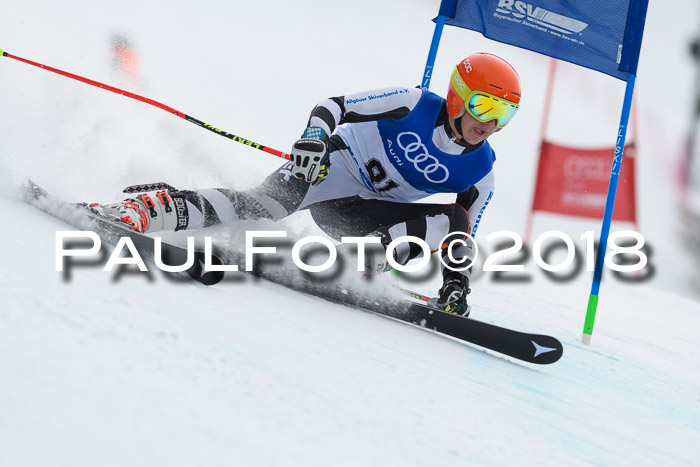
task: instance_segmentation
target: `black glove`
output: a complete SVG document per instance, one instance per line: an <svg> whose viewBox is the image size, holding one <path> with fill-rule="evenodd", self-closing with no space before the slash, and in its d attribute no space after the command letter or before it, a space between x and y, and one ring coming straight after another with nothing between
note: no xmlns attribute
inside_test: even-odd
<svg viewBox="0 0 700 467"><path fill-rule="evenodd" d="M327 175L330 166L329 155L329 137L322 128L316 127L308 127L305 131L301 139L297 140L293 145L290 157L292 164L291 170L293 175L315 185L321 183Z"/></svg>

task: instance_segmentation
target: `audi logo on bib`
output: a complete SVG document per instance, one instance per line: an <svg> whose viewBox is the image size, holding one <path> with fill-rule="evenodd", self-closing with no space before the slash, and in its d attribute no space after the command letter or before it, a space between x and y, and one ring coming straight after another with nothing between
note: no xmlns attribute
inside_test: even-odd
<svg viewBox="0 0 700 467"><path fill-rule="evenodd" d="M397 144L404 152L405 159L413 164L416 170L424 175L428 181L436 184L445 182L449 177L449 172L446 166L440 164L437 158L429 154L426 147L416 133L410 132L402 132L397 135Z"/></svg>

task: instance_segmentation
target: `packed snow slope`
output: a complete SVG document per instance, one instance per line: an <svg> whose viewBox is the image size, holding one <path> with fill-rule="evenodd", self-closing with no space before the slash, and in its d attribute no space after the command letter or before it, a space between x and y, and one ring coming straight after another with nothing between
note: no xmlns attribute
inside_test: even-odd
<svg viewBox="0 0 700 467"><path fill-rule="evenodd" d="M566 345L562 361L546 367L527 365L406 325L244 276L232 276L213 288L166 278L152 267L149 275L132 270L104 273L99 265L73 267L67 275L55 271L55 232L72 228L19 200L18 189L28 176L65 200L115 202L124 186L162 180L180 188L253 187L282 161L229 141L150 106L7 59L0 59L0 129L0 204L3 215L0 284L0 465L446 465L523 463L527 465L692 465L700 454L699 344L700 304L688 295L697 270L680 245L675 172L691 108L686 95L693 86L685 44L695 33L698 4L680 1L650 5L638 83L639 228L653 248L653 279L629 285L606 271L592 346L579 344L591 276L583 271L565 283L552 281L528 261L525 282L503 282L485 274L475 277L471 299L475 318L517 329L554 335ZM314 104L329 96L396 84L417 85L429 44L437 1L286 2L121 2L99 10L93 1L58 4L29 0L5 5L0 20L0 46L11 53L140 93L237 135L285 151L300 133ZM505 57L518 69L525 89L522 108L511 125L491 139L498 156L498 191L485 216L478 239L501 229L523 232L533 187L548 62L545 58L484 39L475 33L447 28L437 61L431 88L442 94L453 64L472 51L489 51ZM614 144L623 83L568 67L556 89L549 138L592 147ZM139 58L140 74L132 79L110 66L113 34L128 36ZM536 220L536 235L549 227L565 231L577 240L583 230L598 230L598 223L542 216ZM303 212L279 224L298 235L319 232ZM434 294L437 277L412 286ZM657 106L659 91L682 107ZM674 63L673 86L668 86L668 67L658 63Z"/></svg>
<svg viewBox="0 0 700 467"><path fill-rule="evenodd" d="M69 227L14 199L3 198L3 206L12 216L24 219L18 233L2 230L5 244L1 277L3 305L0 315L0 430L3 442L0 464L7 465L452 465L523 462L530 464L682 465L695 463L700 445L700 411L698 407L698 305L675 296L646 288L610 287L602 305L592 348L579 343L581 320L582 283L546 288L496 286L485 282L474 291L475 317L502 325L556 335L566 344L563 360L548 367L526 366L426 331L246 277L208 288L185 281L170 282L158 273L104 273L92 265L72 268L68 277L54 271L54 232Z"/></svg>

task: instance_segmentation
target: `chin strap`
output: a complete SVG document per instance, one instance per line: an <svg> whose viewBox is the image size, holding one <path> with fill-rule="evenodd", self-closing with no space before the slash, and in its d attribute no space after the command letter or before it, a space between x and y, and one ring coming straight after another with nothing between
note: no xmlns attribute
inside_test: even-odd
<svg viewBox="0 0 700 467"><path fill-rule="evenodd" d="M460 140L464 141L463 135L460 132L463 115L455 119L455 134L458 138Z"/></svg>
<svg viewBox="0 0 700 467"><path fill-rule="evenodd" d="M463 141L463 137L461 133L457 130L461 125L461 121L462 117L460 115L455 121L455 132L449 123L449 118L445 118L444 123L443 121L443 126L447 135L451 140L451 141L456 143L460 141Z"/></svg>
<svg viewBox="0 0 700 467"><path fill-rule="evenodd" d="M483 144L483 141L475 145L473 145L467 142L459 131L458 129L461 129L461 123L463 116L455 118L455 131L453 131L447 120L443 124L446 132L449 138L455 143L465 148L464 152L468 152L473 150L477 148Z"/></svg>

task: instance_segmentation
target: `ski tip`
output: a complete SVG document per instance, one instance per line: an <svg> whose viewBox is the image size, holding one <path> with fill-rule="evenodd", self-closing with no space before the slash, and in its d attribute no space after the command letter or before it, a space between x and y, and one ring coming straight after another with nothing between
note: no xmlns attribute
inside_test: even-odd
<svg viewBox="0 0 700 467"><path fill-rule="evenodd" d="M35 190L40 189L39 185L34 182L33 180L28 178L26 181L24 186L29 190Z"/></svg>
<svg viewBox="0 0 700 467"><path fill-rule="evenodd" d="M589 344L590 346L592 336L591 334L583 333L582 336L582 343L588 346Z"/></svg>
<svg viewBox="0 0 700 467"><path fill-rule="evenodd" d="M23 187L22 191L24 200L30 203L34 201L38 200L47 196L47 192L34 182L30 179L27 180Z"/></svg>
<svg viewBox="0 0 700 467"><path fill-rule="evenodd" d="M8 54L1 48L0 49L0 55L5 56Z"/></svg>
<svg viewBox="0 0 700 467"><path fill-rule="evenodd" d="M559 360L563 354L563 347L560 341L555 338L548 336L541 336L533 339L531 341L534 346L534 355L531 360L525 359L531 363L542 364L550 364Z"/></svg>

